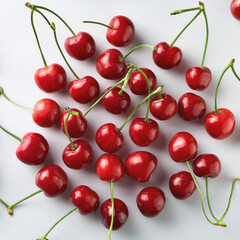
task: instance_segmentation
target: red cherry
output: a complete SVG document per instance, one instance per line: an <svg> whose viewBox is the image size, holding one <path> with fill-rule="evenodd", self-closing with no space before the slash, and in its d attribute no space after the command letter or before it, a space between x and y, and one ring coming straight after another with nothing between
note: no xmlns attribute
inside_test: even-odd
<svg viewBox="0 0 240 240"><path fill-rule="evenodd" d="M160 120L167 120L171 118L176 114L177 110L177 103L176 101L171 95L162 93L161 98L159 98L159 96L154 97L151 101L150 106L150 111L152 115L156 118Z"/></svg>
<svg viewBox="0 0 240 240"><path fill-rule="evenodd" d="M53 92L58 91L64 88L66 84L66 80L67 78L66 73L63 67L58 64L52 64L48 66L43 68L38 69L35 73L34 78L37 85L42 91L49 93Z"/></svg>
<svg viewBox="0 0 240 240"><path fill-rule="evenodd" d="M80 213L81 214L85 215L93 212L96 211L99 205L99 198L97 194L97 193L87 186L83 185L81 185L77 187L71 192L70 200L78 209Z"/></svg>
<svg viewBox="0 0 240 240"><path fill-rule="evenodd" d="M196 186L194 182L190 173L186 171L181 171L172 175L169 181L169 187L171 192L174 197L181 200L186 199L192 195L196 189Z"/></svg>
<svg viewBox="0 0 240 240"><path fill-rule="evenodd" d="M131 123L129 129L129 134L132 140L135 144L143 147L149 145L157 139L158 135L158 126L157 122L152 119L148 119L146 122L144 118L135 118Z"/></svg>
<svg viewBox="0 0 240 240"><path fill-rule="evenodd" d="M238 0L232 0L230 7L231 12L234 17L238 20L240 20L240 1Z"/></svg>
<svg viewBox="0 0 240 240"><path fill-rule="evenodd" d="M124 57L123 56L121 52L119 50L115 49L108 49L98 57L96 63L96 67L97 71L103 78L110 79L114 80L121 79L125 76L126 71L126 67L124 62L120 62L120 59Z"/></svg>
<svg viewBox="0 0 240 240"><path fill-rule="evenodd" d="M77 102L83 104L91 102L94 99L99 95L99 85L95 78L94 78L90 76L85 76L84 78L75 80L70 82L68 87L71 97Z"/></svg>
<svg viewBox="0 0 240 240"><path fill-rule="evenodd" d="M64 150L62 156L64 162L69 168L76 169L80 169L84 166L91 163L92 161L93 156L93 152L91 147L86 141L82 140L73 141L73 144L68 144ZM73 147L74 145L74 149Z"/></svg>
<svg viewBox="0 0 240 240"><path fill-rule="evenodd" d="M125 165L127 174L132 178L138 181L143 182L147 182L150 178L151 175L156 168L157 164L157 158L152 153L145 151L136 151L138 152L134 152L128 155L125 161Z"/></svg>
<svg viewBox="0 0 240 240"><path fill-rule="evenodd" d="M88 125L86 118L82 116L82 115L81 111L75 108L72 108L71 110L79 113L76 115L71 114L67 122L67 126L68 132L70 137L74 138L78 138L84 135L87 129ZM61 128L64 133L65 133L65 121L68 114L68 110L65 110L62 114L60 120Z"/></svg>
<svg viewBox="0 0 240 240"><path fill-rule="evenodd" d="M137 95L143 95L148 94L148 85L145 78L142 73L138 70L136 69L131 75L129 79L129 87L132 92L133 93ZM157 82L156 76L150 69L146 68L140 68L145 74L147 77L148 78L151 91L152 91L155 89Z"/></svg>
<svg viewBox="0 0 240 240"><path fill-rule="evenodd" d="M128 209L125 203L121 200L117 198L114 198L114 212L113 229L111 230L116 230L118 229L127 222L128 216ZM102 222L107 229L109 229L111 221L112 213L112 206L111 199L107 199L102 205L101 208L102 218Z"/></svg>
<svg viewBox="0 0 240 240"><path fill-rule="evenodd" d="M64 192L67 187L68 182L68 178L66 174L63 169L60 166L53 164L44 167L38 171L37 176L36 174L35 182L38 187L43 190L44 194L49 197L54 197Z"/></svg>
<svg viewBox="0 0 240 240"><path fill-rule="evenodd" d="M122 88L116 87L110 91L107 95L102 98L101 103L104 108L109 112L115 114L119 114L123 113L127 110L130 105L131 100L130 97L127 92L123 91L119 94ZM103 94L108 91L111 87L108 87L103 93Z"/></svg>
<svg viewBox="0 0 240 240"><path fill-rule="evenodd" d="M204 99L198 95L197 95L193 93L189 92L184 94L179 98L178 103L178 112L181 118L188 121L201 119L204 115L206 111L206 103Z"/></svg>
<svg viewBox="0 0 240 240"><path fill-rule="evenodd" d="M207 114L207 115L205 118L205 123L204 121L206 131L207 131L210 136L216 139L222 139L226 138L232 134L234 130L235 126L235 118L232 112L229 110L225 108L219 108L217 113L214 111L211 112Z"/></svg>
<svg viewBox="0 0 240 240"><path fill-rule="evenodd" d="M185 76L186 80L187 83L190 88L194 90L200 90L198 91L205 90L210 84L212 79L212 75L210 69L206 67L203 68L199 67L190 67L187 71Z"/></svg>
<svg viewBox="0 0 240 240"><path fill-rule="evenodd" d="M163 209L165 205L165 201L166 201L164 192L160 189L156 187L147 187L142 190L141 190L137 196L136 200L138 208L143 215L147 217L154 217L160 213Z"/></svg>
<svg viewBox="0 0 240 240"><path fill-rule="evenodd" d="M214 154L200 154L195 160L192 165L194 174L199 177L209 177L214 178L218 176L221 170L221 163L218 157Z"/></svg>
<svg viewBox="0 0 240 240"><path fill-rule="evenodd" d="M165 42L161 42L156 45L157 50L153 50L153 59L155 64L159 67L163 69L170 69L179 65L182 59L182 52L180 48L176 47L171 47Z"/></svg>
<svg viewBox="0 0 240 240"><path fill-rule="evenodd" d="M89 58L94 55L95 51L95 42L92 36L86 32L80 32L76 35L71 37L68 37L65 41L64 45L67 52L70 56L78 60L85 60Z"/></svg>
<svg viewBox="0 0 240 240"><path fill-rule="evenodd" d="M97 159L96 166L96 172L99 178L104 181L116 181L122 178L125 172L124 166L121 160L117 155L113 154L103 154Z"/></svg>
<svg viewBox="0 0 240 240"><path fill-rule="evenodd" d="M127 46L133 41L135 33L135 28L133 22L128 18L124 16L119 15L114 17L113 17L108 25L110 28L107 29L106 37L109 43L110 43L115 46L119 47L123 47Z"/></svg>
<svg viewBox="0 0 240 240"><path fill-rule="evenodd" d="M107 123L103 125L97 130L95 138L96 140L96 142L100 149L108 153L113 153L119 150L123 144L124 138L121 132L118 132L118 128L112 123Z"/></svg>
<svg viewBox="0 0 240 240"><path fill-rule="evenodd" d="M43 99L38 100L34 106L32 116L33 119L36 124L42 127L50 127L55 124L57 123L60 118L61 114L60 107L54 100L45 98Z"/></svg>
<svg viewBox="0 0 240 240"><path fill-rule="evenodd" d="M198 145L196 140L190 133L186 132L178 132L172 137L169 143L169 153L172 159L176 162L182 162L195 158L197 154L198 149Z"/></svg>

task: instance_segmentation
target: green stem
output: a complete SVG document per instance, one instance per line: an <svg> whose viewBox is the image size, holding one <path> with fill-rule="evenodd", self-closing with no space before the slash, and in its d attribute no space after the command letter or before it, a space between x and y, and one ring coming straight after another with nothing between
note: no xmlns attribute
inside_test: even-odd
<svg viewBox="0 0 240 240"><path fill-rule="evenodd" d="M114 220L115 211L114 204L114 199L113 184L113 180L110 181L110 186L111 198L112 212L111 221L108 233L108 240L111 240L111 233L113 228Z"/></svg>
<svg viewBox="0 0 240 240"><path fill-rule="evenodd" d="M37 9L37 8L45 10L51 13L61 20L63 24L67 27L74 37L76 35L70 27L63 18L61 18L58 14L51 10L45 7L37 5L34 5L28 2L24 4L26 5L24 6L26 6L32 9Z"/></svg>
<svg viewBox="0 0 240 240"><path fill-rule="evenodd" d="M195 8L181 9L176 10L170 13L171 15L175 15L187 12L191 11L200 10L200 7L195 7Z"/></svg>
<svg viewBox="0 0 240 240"><path fill-rule="evenodd" d="M9 206L6 202L1 199L0 198L0 203L2 203L7 209Z"/></svg>
<svg viewBox="0 0 240 240"><path fill-rule="evenodd" d="M56 222L54 224L46 233L47 234L45 234L40 238L36 239L39 240L47 240L47 238L46 238L56 225L59 223L73 212L78 209L76 208L78 207L75 207L62 217Z"/></svg>
<svg viewBox="0 0 240 240"><path fill-rule="evenodd" d="M100 25L108 28L112 30L113 30L113 27L110 26L106 24L100 22L94 21L83 21L83 23L91 23Z"/></svg>
<svg viewBox="0 0 240 240"><path fill-rule="evenodd" d="M123 83L122 87L121 88L121 89L118 94L121 95L122 95L123 91L125 90L128 83L128 82L133 70L133 64L129 64L128 69L129 67L129 70L124 78L125 80Z"/></svg>
<svg viewBox="0 0 240 240"><path fill-rule="evenodd" d="M1 125L0 124L0 128L8 134L16 139L20 142L22 143L23 141L21 138L15 135L7 130Z"/></svg>
<svg viewBox="0 0 240 240"><path fill-rule="evenodd" d="M240 78L236 72L234 66L234 64L232 64L231 67L232 71L236 78L240 81Z"/></svg>

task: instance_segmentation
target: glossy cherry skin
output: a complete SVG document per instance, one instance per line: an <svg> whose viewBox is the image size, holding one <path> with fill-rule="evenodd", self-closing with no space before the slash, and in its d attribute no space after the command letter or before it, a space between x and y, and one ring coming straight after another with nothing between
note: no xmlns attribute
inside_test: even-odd
<svg viewBox="0 0 240 240"><path fill-rule="evenodd" d="M70 116L67 123L67 127L69 135L72 138L77 138L83 136L87 130L88 124L88 123L85 117L82 116L82 112L79 110L75 108L70 109L75 112L79 112L77 116L72 114ZM62 114L60 120L61 128L64 133L65 133L65 121L68 114L68 110L65 110Z"/></svg>
<svg viewBox="0 0 240 240"><path fill-rule="evenodd" d="M149 152L145 151L137 151L128 155L125 160L125 165L126 173L132 178L138 181L143 182L147 182L150 178L151 175L156 168L157 166L157 160L156 156Z"/></svg>
<svg viewBox="0 0 240 240"><path fill-rule="evenodd" d="M76 169L80 169L86 165L90 164L92 162L93 156L93 152L91 147L86 141L82 140L75 140L77 141L73 141L74 149L71 143L67 145L63 152L62 157L64 162L69 168Z"/></svg>
<svg viewBox="0 0 240 240"><path fill-rule="evenodd" d="M107 123L103 125L97 130L95 138L97 144L102 151L109 153L113 153L119 150L123 144L124 138L121 132L119 132L117 127L112 123Z"/></svg>
<svg viewBox="0 0 240 240"><path fill-rule="evenodd" d="M137 95L143 95L148 94L148 85L146 80L144 76L140 71L136 69L131 75L129 79L129 87L132 93L136 94ZM157 80L156 76L150 69L146 68L140 68L145 74L147 76L149 83L151 91L152 91L156 88Z"/></svg>
<svg viewBox="0 0 240 240"><path fill-rule="evenodd" d="M178 132L172 137L169 143L169 153L171 158L176 162L182 162L195 158L197 154L198 149L198 145L196 140L190 133L186 132Z"/></svg>
<svg viewBox="0 0 240 240"><path fill-rule="evenodd" d="M42 127L50 127L57 123L59 120L61 116L61 112L60 107L54 100L46 98L45 98L37 101L34 106L32 114L33 121L38 125Z"/></svg>
<svg viewBox="0 0 240 240"><path fill-rule="evenodd" d="M156 119L161 120L166 120L170 119L176 114L177 110L177 103L176 101L171 95L163 93L162 95L161 93L161 99L159 96L155 96L151 101L150 106L150 111L151 113Z"/></svg>
<svg viewBox="0 0 240 240"><path fill-rule="evenodd" d="M116 87L110 91L107 95L102 98L101 103L104 108L109 112L113 114L120 114L126 112L130 105L131 101L129 94L125 91L122 91L120 95L119 93L121 90L121 88L117 87ZM103 93L103 94L109 90L110 88L109 86Z"/></svg>
<svg viewBox="0 0 240 240"><path fill-rule="evenodd" d="M157 122L154 120L149 118L147 122L146 123L145 118L135 118L131 123L129 129L129 134L132 140L136 145L144 147L149 145L155 141L158 137L158 134L159 130Z"/></svg>
<svg viewBox="0 0 240 240"><path fill-rule="evenodd" d="M212 75L210 69L206 67L203 68L195 66L196 67L190 67L187 71L185 75L185 78L188 85L191 89L201 91L206 89L210 84L212 79Z"/></svg>
<svg viewBox="0 0 240 240"><path fill-rule="evenodd" d="M125 203L121 200L117 198L114 198L114 212L113 229L111 230L116 230L120 228L127 222L128 216L128 209ZM103 202L101 206L102 222L104 226L108 229L109 229L111 223L112 211L112 206L111 199L107 199L107 200Z"/></svg>
<svg viewBox="0 0 240 240"><path fill-rule="evenodd" d="M159 67L166 70L171 69L179 65L182 59L182 52L180 48L176 47L171 47L165 42L161 42L156 45L157 50L153 50L153 59L155 64Z"/></svg>
<svg viewBox="0 0 240 240"><path fill-rule="evenodd" d="M178 110L179 116L185 120L190 121L201 119L204 115L206 111L206 103L204 99L198 95L197 95L193 93L189 92L184 94L179 98L178 103Z"/></svg>
<svg viewBox="0 0 240 240"><path fill-rule="evenodd" d="M43 68L38 69L35 73L34 76L35 81L38 87L43 91L49 93L58 91L64 88L66 84L67 80L66 72L62 66L58 64L52 64L48 66Z"/></svg>
<svg viewBox="0 0 240 240"><path fill-rule="evenodd" d="M238 0L232 0L230 7L231 12L234 17L238 20L240 20L240 1Z"/></svg>
<svg viewBox="0 0 240 240"><path fill-rule="evenodd" d="M97 210L99 205L99 197L97 193L93 190L87 186L83 185L79 185L81 186L78 186L72 191L70 196L70 200L78 209L80 214L84 215L89 214Z"/></svg>
<svg viewBox="0 0 240 240"><path fill-rule="evenodd" d="M209 177L214 178L218 176L220 174L221 170L221 163L218 157L214 154L201 154L195 159L192 166L194 174L199 177Z"/></svg>
<svg viewBox="0 0 240 240"><path fill-rule="evenodd" d="M175 198L182 200L189 198L194 192L196 190L196 186L194 182L190 173L186 171L180 171L180 172L173 174L170 178L169 183L169 187L172 194Z"/></svg>
<svg viewBox="0 0 240 240"><path fill-rule="evenodd" d="M65 191L67 187L68 183L68 178L65 172L60 166L53 164L51 165L46 166L39 170L35 178L35 182L38 187L43 190L44 194L48 197L53 197L57 196Z"/></svg>
<svg viewBox="0 0 240 240"><path fill-rule="evenodd" d="M107 29L106 37L109 43L110 43L115 46L119 47L123 47L127 46L133 41L135 33L135 28L133 22L128 18L124 16L120 15L119 15L112 18L108 25L110 28Z"/></svg>
<svg viewBox="0 0 240 240"><path fill-rule="evenodd" d="M125 172L124 166L121 160L117 155L113 154L103 154L97 159L96 166L96 172L99 178L104 181L112 181L110 180L116 181L120 180L123 176Z"/></svg>
<svg viewBox="0 0 240 240"><path fill-rule="evenodd" d="M225 108L219 108L217 113L214 111L211 112L207 114L207 115L205 118L205 123L204 121L205 128L208 134L212 137L216 139L224 139L230 136L233 132L235 128L235 118L232 112L229 110Z"/></svg>
<svg viewBox="0 0 240 240"><path fill-rule="evenodd" d="M29 133L28 133L23 136L21 144L18 147L16 151L16 155L20 161L21 161L26 164L31 165L38 165L44 162L46 158L49 151L49 145L47 141L42 135L38 133L31 132Z"/></svg>
<svg viewBox="0 0 240 240"><path fill-rule="evenodd" d="M120 60L123 56L121 52L119 50L115 49L109 49L104 52L97 58L96 65L97 72L104 78L107 79L116 80L121 79L125 76L126 70L125 62L120 62Z"/></svg>
<svg viewBox="0 0 240 240"><path fill-rule="evenodd" d="M73 99L77 102L83 104L91 102L94 99L99 95L99 85L96 79L90 76L86 76L81 79L74 80L69 83L68 88L70 94Z"/></svg>
<svg viewBox="0 0 240 240"><path fill-rule="evenodd" d="M166 199L165 196L164 192L160 189L156 187L146 187L138 193L136 200L138 208L143 215L147 217L154 217L158 215L164 208Z"/></svg>
<svg viewBox="0 0 240 240"><path fill-rule="evenodd" d="M65 41L64 45L65 49L70 56L78 60L85 60L89 58L94 55L95 51L95 42L92 36L86 32L80 32L76 35L71 37L68 37Z"/></svg>

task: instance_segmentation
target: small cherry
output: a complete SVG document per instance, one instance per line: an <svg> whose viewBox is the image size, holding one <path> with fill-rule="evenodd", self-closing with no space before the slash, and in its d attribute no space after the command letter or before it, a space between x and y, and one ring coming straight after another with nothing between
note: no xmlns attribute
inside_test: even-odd
<svg viewBox="0 0 240 240"><path fill-rule="evenodd" d="M156 168L157 166L157 160L156 156L149 152L145 151L137 151L130 154L126 157L125 162L126 173L132 178L138 181L143 182L147 182L150 178L151 175Z"/></svg>
<svg viewBox="0 0 240 240"><path fill-rule="evenodd" d="M233 0L231 1L230 10L231 12L234 17L238 20L240 20L240 1L238 0Z"/></svg>
<svg viewBox="0 0 240 240"><path fill-rule="evenodd" d="M138 193L136 200L138 208L143 215L147 217L154 217L161 213L165 206L165 202L166 200L164 192L160 189L156 187L147 187L143 189Z"/></svg>

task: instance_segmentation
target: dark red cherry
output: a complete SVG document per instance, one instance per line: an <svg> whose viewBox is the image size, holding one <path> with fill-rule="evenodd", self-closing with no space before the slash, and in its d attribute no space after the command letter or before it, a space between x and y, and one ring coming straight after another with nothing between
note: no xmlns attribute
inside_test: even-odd
<svg viewBox="0 0 240 240"><path fill-rule="evenodd" d="M138 151L130 154L126 157L125 162L126 173L132 178L138 181L143 182L147 182L150 178L151 175L156 168L157 164L157 160L156 156L149 152L145 151Z"/></svg>
<svg viewBox="0 0 240 240"><path fill-rule="evenodd" d="M214 178L218 176L221 170L221 163L218 157L214 154L201 154L195 159L192 166L194 174L199 177L209 177Z"/></svg>
<svg viewBox="0 0 240 240"><path fill-rule="evenodd" d="M128 209L125 203L121 200L117 198L114 198L114 211L113 230L117 230L118 229L127 222L128 216ZM103 225L108 229L109 229L111 221L112 213L112 206L111 199L107 199L107 200L103 202L101 207L102 221Z"/></svg>
<svg viewBox="0 0 240 240"><path fill-rule="evenodd" d="M138 208L143 215L147 217L154 217L158 215L164 208L166 199L165 196L164 192L160 189L156 187L146 187L138 193L136 200Z"/></svg>
<svg viewBox="0 0 240 240"><path fill-rule="evenodd" d="M206 67L203 68L195 66L196 67L190 67L187 71L185 76L186 80L187 83L190 88L194 90L200 90L198 91L205 90L210 84L212 79L212 75L210 69Z"/></svg>
<svg viewBox="0 0 240 240"><path fill-rule="evenodd" d="M238 20L240 20L240 1L238 0L232 0L230 7L231 12L234 17Z"/></svg>
<svg viewBox="0 0 240 240"><path fill-rule="evenodd" d="M171 69L179 65L182 59L182 52L180 48L176 47L171 47L165 42L161 42L156 45L156 50L153 50L153 59L155 64L159 67L163 69Z"/></svg>
<svg viewBox="0 0 240 240"><path fill-rule="evenodd" d="M182 162L195 158L197 154L198 149L198 145L196 140L190 133L186 132L178 132L172 137L169 143L169 153L172 159L176 162Z"/></svg>
<svg viewBox="0 0 240 240"><path fill-rule="evenodd" d="M173 174L170 178L169 183L169 187L172 194L175 198L182 200L189 198L194 192L196 190L196 186L190 173L186 171L180 171L180 172Z"/></svg>
<svg viewBox="0 0 240 240"><path fill-rule="evenodd" d="M181 118L188 121L201 119L204 115L206 111L206 103L204 99L198 95L197 95L193 93L189 92L184 94L179 98L178 103L178 112Z"/></svg>

